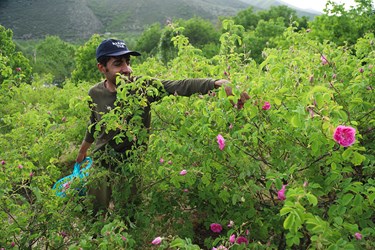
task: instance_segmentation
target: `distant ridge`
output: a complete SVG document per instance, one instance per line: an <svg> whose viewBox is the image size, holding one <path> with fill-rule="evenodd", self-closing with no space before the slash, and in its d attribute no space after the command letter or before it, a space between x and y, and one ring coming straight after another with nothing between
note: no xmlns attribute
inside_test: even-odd
<svg viewBox="0 0 375 250"><path fill-rule="evenodd" d="M70 40L85 39L89 38L93 33L114 33L118 32L132 34L138 34L142 32L146 26L156 22L163 23L168 19L173 19L180 18L187 19L196 16L216 22L220 16L234 16L240 11L254 5L254 10L268 9L271 6L276 6L284 3L277 0L156 0L44 0L0 0L0 24L13 30L15 39L34 39L43 38L47 35L57 35L64 39ZM309 12L306 16L311 16Z"/></svg>

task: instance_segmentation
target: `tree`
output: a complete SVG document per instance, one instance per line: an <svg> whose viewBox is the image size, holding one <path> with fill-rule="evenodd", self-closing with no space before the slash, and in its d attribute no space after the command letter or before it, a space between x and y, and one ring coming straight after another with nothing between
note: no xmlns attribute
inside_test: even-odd
<svg viewBox="0 0 375 250"><path fill-rule="evenodd" d="M151 25L151 26L144 30L144 31L138 39L137 42L136 46L136 50L140 52L143 56L152 56L156 55L159 42L162 34L162 30L160 25L159 23L155 23Z"/></svg>
<svg viewBox="0 0 375 250"><path fill-rule="evenodd" d="M50 74L54 76L54 83L59 85L63 83L66 78L70 77L71 73L74 68L74 60L75 46L66 42L62 40L57 36L48 36L39 44L38 44L35 50L35 56L33 66L35 73L44 74Z"/></svg>
<svg viewBox="0 0 375 250"><path fill-rule="evenodd" d="M95 34L83 45L78 48L76 52L76 55L74 59L76 67L72 73L72 80L77 83L81 81L88 81L92 82L99 81L102 77L101 73L97 69L96 64L97 64L95 55L97 46L99 45L102 39L99 35Z"/></svg>
<svg viewBox="0 0 375 250"><path fill-rule="evenodd" d="M349 45L355 44L358 38L362 37L367 33L375 32L375 10L371 0L356 0L357 6L346 10L344 4L337 4L332 1L328 1L325 10L325 14L317 17L310 24L311 32L311 36L321 42L325 40L329 40L339 45L343 45L347 43Z"/></svg>
<svg viewBox="0 0 375 250"><path fill-rule="evenodd" d="M263 61L262 51L266 48L271 48L276 47L272 40L277 37L283 34L286 27L284 25L284 19L282 18L275 19L277 20L272 19L268 21L261 20L254 31L250 31L245 34L244 41L244 46L246 47L246 51L250 51L250 56L257 62L259 63Z"/></svg>
<svg viewBox="0 0 375 250"><path fill-rule="evenodd" d="M0 25L0 68L1 72L0 77L0 85L6 82L12 85L19 85L22 80L30 81L32 68L31 67L28 59L24 56L22 52L16 51L16 46L13 40L13 34L12 30L6 28Z"/></svg>

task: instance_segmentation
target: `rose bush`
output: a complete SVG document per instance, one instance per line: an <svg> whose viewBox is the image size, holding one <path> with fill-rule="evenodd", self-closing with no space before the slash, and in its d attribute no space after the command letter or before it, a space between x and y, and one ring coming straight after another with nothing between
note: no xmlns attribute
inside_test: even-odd
<svg viewBox="0 0 375 250"><path fill-rule="evenodd" d="M370 249L375 247L374 203L375 197L373 128L374 124L374 35L369 34L358 40L354 50L328 42L320 43L310 38L310 33L289 29L274 42L279 47L263 51L264 61L258 65L250 58L251 54L234 52L242 45L241 36L242 28L227 19L223 24L226 31L222 36L220 53L210 60L202 56L201 51L191 46L184 36L173 37L179 55L166 67L152 59L135 66L134 72L142 72L146 77L171 78L199 77L230 78L233 96L227 96L224 87L208 95L187 97L165 96L161 102L151 104L153 119L150 136L138 126L135 118L124 135L139 141L140 146L147 139L148 147L142 148L131 156L133 161L120 166L134 172L142 181L138 183L142 202L127 217L123 208L116 205L105 220L91 222L89 197L79 197L72 191L64 200L56 196L51 188L55 181L70 172L85 129L88 115L87 98L88 83L66 82L62 88L46 85L51 79L34 79L32 84L1 88L0 123L0 214L1 222L8 225L0 235L0 247L26 249L33 247L79 249L145 249L155 247L162 249L276 249L289 248L308 249ZM144 86L146 95L131 99L122 91L118 99L125 104L123 112L111 113L103 120L110 126L123 126L119 121L129 111L136 117L148 94L158 95L155 86ZM243 91L249 93L249 98L240 109L232 105L240 99ZM105 172L93 172L90 181L109 175ZM1 68L9 67L0 61ZM141 83L136 81L130 87ZM114 194L119 200L121 194Z"/></svg>

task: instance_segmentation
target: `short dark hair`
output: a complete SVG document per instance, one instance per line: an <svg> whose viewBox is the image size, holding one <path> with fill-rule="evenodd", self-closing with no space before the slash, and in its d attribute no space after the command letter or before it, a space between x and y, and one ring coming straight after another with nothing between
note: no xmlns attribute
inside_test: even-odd
<svg viewBox="0 0 375 250"><path fill-rule="evenodd" d="M102 66L106 66L111 57L112 56L102 56L98 58L97 61L98 63L104 65Z"/></svg>

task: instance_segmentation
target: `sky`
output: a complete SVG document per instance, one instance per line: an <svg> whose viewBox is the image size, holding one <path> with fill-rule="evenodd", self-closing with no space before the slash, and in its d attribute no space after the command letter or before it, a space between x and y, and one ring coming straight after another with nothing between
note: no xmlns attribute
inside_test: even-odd
<svg viewBox="0 0 375 250"><path fill-rule="evenodd" d="M302 9L312 9L317 11L322 12L325 7L327 0L282 0L282 1L290 4ZM354 6L355 2L354 0L334 0L334 2L341 4L345 4L345 7L348 8L351 6Z"/></svg>

